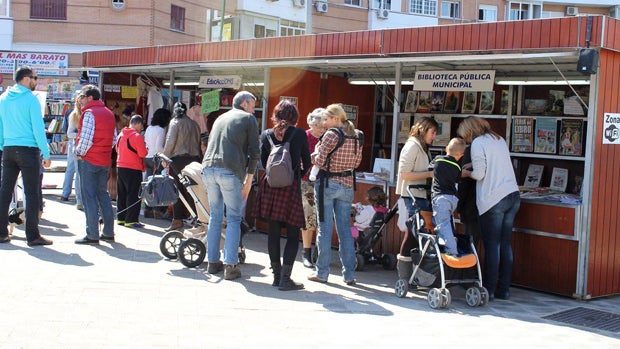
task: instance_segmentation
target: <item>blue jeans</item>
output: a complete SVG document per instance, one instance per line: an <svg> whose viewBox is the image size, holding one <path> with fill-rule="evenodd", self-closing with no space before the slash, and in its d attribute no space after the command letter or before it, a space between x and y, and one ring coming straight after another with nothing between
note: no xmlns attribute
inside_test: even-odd
<svg viewBox="0 0 620 349"><path fill-rule="evenodd" d="M38 227L41 196L40 178L41 172L40 150L36 147L14 146L5 146L2 155L2 169L0 189L0 237L8 236L8 213L11 200L15 187L18 176L21 170L24 189L25 199L25 230L27 241L33 241L40 237L40 233Z"/></svg>
<svg viewBox="0 0 620 349"><path fill-rule="evenodd" d="M435 226L435 232L441 240L439 245L443 245L445 249L444 252L455 256L458 255L457 245L452 226L452 215L458 204L458 198L454 195L438 194L432 198L433 218Z"/></svg>
<svg viewBox="0 0 620 349"><path fill-rule="evenodd" d="M486 212L480 216L479 222L485 251L485 258L483 277L484 285L490 294L500 293L504 293L508 292L511 281L511 277L513 264L513 257L511 243L511 239L513 223L520 206L520 196L519 192L513 192L505 197L498 203Z"/></svg>
<svg viewBox="0 0 620 349"><path fill-rule="evenodd" d="M242 216L242 184L238 177L227 168L211 167L203 168L203 178L207 191L211 213L207 233L207 261L211 264L220 260L220 244L224 215L226 216L226 234L224 248L223 263L234 265L238 263L238 249L241 231L240 227Z"/></svg>
<svg viewBox="0 0 620 349"><path fill-rule="evenodd" d="M323 207L324 213L324 222L318 222L318 233L317 237L318 257L316 265L317 277L327 281L330 271L329 267L331 252L331 243L333 230L334 218L339 241L339 255L342 265L342 273L345 281L355 280L355 266L356 260L354 242L350 228L351 207L354 195L353 189L333 180L329 180L329 184L324 189ZM319 202L318 196L320 181L315 182L315 202Z"/></svg>
<svg viewBox="0 0 620 349"><path fill-rule="evenodd" d="M81 193L80 186L80 178L79 173L77 170L77 158L74 153L75 143L75 139L71 139L68 141L67 156L67 165L63 185L62 193L62 197L68 198L70 196L72 188L74 175L75 175L75 188L76 202L78 205L82 205Z"/></svg>
<svg viewBox="0 0 620 349"><path fill-rule="evenodd" d="M103 235L111 237L114 236L114 214L109 194L107 190L107 175L109 170L109 166L96 166L91 164L84 160L78 160L78 171L83 183L88 183L88 185L81 185L81 191L82 201L86 218L86 237L93 240L99 240L99 214L100 212L103 220Z"/></svg>

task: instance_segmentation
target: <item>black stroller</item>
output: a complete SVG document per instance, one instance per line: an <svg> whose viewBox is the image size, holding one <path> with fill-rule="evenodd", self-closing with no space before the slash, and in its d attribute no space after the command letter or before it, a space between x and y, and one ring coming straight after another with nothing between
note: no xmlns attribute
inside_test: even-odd
<svg viewBox="0 0 620 349"><path fill-rule="evenodd" d="M208 223L210 215L208 198L204 184L201 176L202 166L199 162L193 162L188 165L178 174L180 181L185 187L195 203L197 212L194 212L192 208L183 196L179 194L179 198L190 213L193 229L182 231L174 230L166 233L162 238L160 242L160 252L166 257L170 259L179 259L183 265L190 268L199 266L204 260L206 256L206 246L205 242ZM246 256L245 248L242 243L243 237L250 229L249 225L242 219L241 226L241 237L239 243L238 253L239 263L244 264ZM170 163L171 159L163 158L162 154L156 154L156 158ZM222 237L225 237L224 232L222 232Z"/></svg>
<svg viewBox="0 0 620 349"><path fill-rule="evenodd" d="M355 240L356 262L356 271L363 271L364 267L369 264L381 264L385 270L394 270L397 263L396 255L389 253L385 253L377 254L374 250L375 245L383 235L382 232L387 228L388 222L396 215L398 208L396 204L386 213L376 212L373 217L370 226L359 232L359 236Z"/></svg>
<svg viewBox="0 0 620 349"><path fill-rule="evenodd" d="M478 257L471 237L456 233L459 257L449 256L441 253L441 248L438 242L438 237L427 230L419 209L415 206L415 214L407 220L407 227L417 239L419 248L414 248L411 252L413 263L413 272L409 279L398 279L395 286L395 293L397 297L404 298L409 290L421 288L428 289L427 302L432 309L447 308L451 303L451 294L447 286L459 284L467 287L465 295L466 301L469 306L473 307L486 305L489 300L489 293L482 284L482 276ZM407 190L413 198L410 186Z"/></svg>

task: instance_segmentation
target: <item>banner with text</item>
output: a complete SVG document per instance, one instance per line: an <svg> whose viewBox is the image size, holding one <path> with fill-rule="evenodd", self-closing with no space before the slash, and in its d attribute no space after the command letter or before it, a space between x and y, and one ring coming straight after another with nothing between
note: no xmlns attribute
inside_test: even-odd
<svg viewBox="0 0 620 349"><path fill-rule="evenodd" d="M415 73L413 90L422 91L493 91L495 71L493 70L451 71L419 71Z"/></svg>
<svg viewBox="0 0 620 349"><path fill-rule="evenodd" d="M241 84L241 76L200 76L199 83L199 88L208 88L213 89L226 88L239 89Z"/></svg>
<svg viewBox="0 0 620 349"><path fill-rule="evenodd" d="M13 74L17 67L24 65L29 66L36 71L39 76L68 76L69 54L44 53L12 51L0 51L0 73L7 74Z"/></svg>

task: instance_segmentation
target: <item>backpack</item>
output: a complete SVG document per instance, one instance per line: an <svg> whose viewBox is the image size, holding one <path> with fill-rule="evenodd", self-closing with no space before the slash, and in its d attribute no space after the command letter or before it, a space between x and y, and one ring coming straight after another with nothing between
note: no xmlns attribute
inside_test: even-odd
<svg viewBox="0 0 620 349"><path fill-rule="evenodd" d="M294 174L290 152L290 144L286 137L283 139L283 143L276 145L272 139L272 134L268 134L267 137L271 145L271 149L265 168L266 178L270 187L275 188L283 188L292 185L294 180L295 175Z"/></svg>

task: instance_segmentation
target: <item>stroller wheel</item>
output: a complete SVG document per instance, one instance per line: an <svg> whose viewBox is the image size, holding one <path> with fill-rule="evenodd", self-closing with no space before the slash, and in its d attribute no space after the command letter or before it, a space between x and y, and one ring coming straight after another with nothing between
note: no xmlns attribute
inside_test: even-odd
<svg viewBox="0 0 620 349"><path fill-rule="evenodd" d="M450 289L444 288L440 290L442 291L441 292L443 301L442 306L443 308L447 308L450 306L451 302L451 294L449 290Z"/></svg>
<svg viewBox="0 0 620 349"><path fill-rule="evenodd" d="M469 287L466 291L465 298L466 296L466 302L468 306L472 307L476 307L482 304L482 295L480 291L481 290L476 287Z"/></svg>
<svg viewBox="0 0 620 349"><path fill-rule="evenodd" d="M397 264L397 260L395 256L393 254L387 253L389 254L384 254L382 258L382 264L384 269L387 270L393 270L395 269Z"/></svg>
<svg viewBox="0 0 620 349"><path fill-rule="evenodd" d="M442 307L443 301L443 297L439 288L433 288L431 289L430 289L427 296L427 300L429 305L432 309L437 309Z"/></svg>
<svg viewBox="0 0 620 349"><path fill-rule="evenodd" d="M489 294L486 288L484 287L479 287L478 289L480 290L481 296L481 301L479 305L480 306L484 306L488 304L489 302Z"/></svg>
<svg viewBox="0 0 620 349"><path fill-rule="evenodd" d="M395 295L400 298L404 298L407 294L409 285L408 286L408 281L404 279L398 279L395 285Z"/></svg>
<svg viewBox="0 0 620 349"><path fill-rule="evenodd" d="M364 256L360 254L356 254L356 261L355 270L358 271L363 271L363 270L365 266L365 260Z"/></svg>
<svg viewBox="0 0 620 349"><path fill-rule="evenodd" d="M206 248L205 244L201 241L194 238L190 238L180 244L178 252L179 259L184 266L191 268L196 267L201 264L204 260L206 255Z"/></svg>
<svg viewBox="0 0 620 349"><path fill-rule="evenodd" d="M176 231L171 231L165 234L162 238L160 242L160 251L166 258L173 259L177 259L178 253L177 254L179 245L183 242L184 237L182 233L175 230Z"/></svg>

